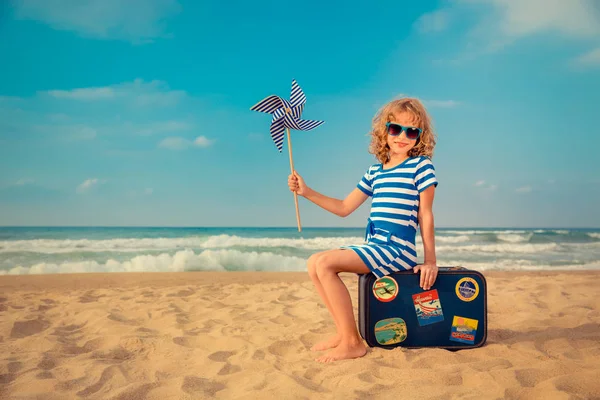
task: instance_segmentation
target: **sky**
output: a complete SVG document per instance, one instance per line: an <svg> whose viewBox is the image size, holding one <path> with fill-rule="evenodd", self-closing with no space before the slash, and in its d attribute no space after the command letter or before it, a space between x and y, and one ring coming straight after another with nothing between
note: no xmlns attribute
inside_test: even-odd
<svg viewBox="0 0 600 400"><path fill-rule="evenodd" d="M439 182L433 204L436 227L600 227L600 183L598 110L600 103L600 0L480 0L337 2L206 1L184 0L9 0L0 7L0 226L202 226L296 227L294 199L286 184L291 166L286 141L280 154L269 135L270 116L249 108L271 93L289 99L292 79L296 79L308 98L302 118L324 120L325 124L309 132L291 131L294 167L312 189L340 200L350 193L375 159L368 151L370 122L379 108L389 101L406 95L421 98L433 118L437 139L433 161ZM369 201L345 219L329 213L303 198L298 198L302 227L364 227L369 213Z"/></svg>

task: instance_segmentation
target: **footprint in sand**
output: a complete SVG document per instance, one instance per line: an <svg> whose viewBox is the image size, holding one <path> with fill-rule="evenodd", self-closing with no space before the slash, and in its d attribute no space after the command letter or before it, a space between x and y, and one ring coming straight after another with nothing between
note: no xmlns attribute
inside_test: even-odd
<svg viewBox="0 0 600 400"><path fill-rule="evenodd" d="M290 354L298 353L302 350L296 341L278 341L268 346L268 351L275 356L284 357Z"/></svg>
<svg viewBox="0 0 600 400"><path fill-rule="evenodd" d="M37 368L48 371L51 370L57 366L56 360L51 356L47 353L45 353L41 361L37 364Z"/></svg>
<svg viewBox="0 0 600 400"><path fill-rule="evenodd" d="M101 338L98 338L87 341L82 347L72 344L64 345L62 349L62 354L69 355L73 355L86 354L96 350L101 347L105 340L105 339Z"/></svg>
<svg viewBox="0 0 600 400"><path fill-rule="evenodd" d="M145 336L150 337L157 336L159 335L159 331L156 331L158 330L142 327L139 328L135 331L138 332L145 334Z"/></svg>
<svg viewBox="0 0 600 400"><path fill-rule="evenodd" d="M227 375L232 374L238 372L239 372L243 369L239 366L230 364L231 363L227 362L218 373L218 375Z"/></svg>
<svg viewBox="0 0 600 400"><path fill-rule="evenodd" d="M48 371L43 371L36 374L36 378L40 380L47 379L54 379L54 375L50 372Z"/></svg>
<svg viewBox="0 0 600 400"><path fill-rule="evenodd" d="M228 358L235 354L236 354L236 352L224 351L219 351L209 355L208 358L213 361L222 362L226 362Z"/></svg>
<svg viewBox="0 0 600 400"><path fill-rule="evenodd" d="M111 380L120 374L123 375L122 371L119 367L115 366L112 366L105 368L98 382L76 393L77 395L82 397L86 397L95 393L101 390L104 386L106 384Z"/></svg>
<svg viewBox="0 0 600 400"><path fill-rule="evenodd" d="M111 312L107 318L111 320L123 323L129 325L140 325L141 321L134 319L129 319L122 315L117 313Z"/></svg>
<svg viewBox="0 0 600 400"><path fill-rule="evenodd" d="M194 290L188 289L190 290L181 290L176 293L173 293L167 294L167 297L187 297L192 295L196 293Z"/></svg>
<svg viewBox="0 0 600 400"><path fill-rule="evenodd" d="M23 364L22 363L17 361L12 361L14 362L9 362L7 365L8 372L11 373L15 373L19 371L23 368Z"/></svg>
<svg viewBox="0 0 600 400"><path fill-rule="evenodd" d="M42 332L49 328L50 324L49 322L41 318L37 318L39 319L24 321L16 321L13 325L11 332L11 338L22 338L37 334Z"/></svg>
<svg viewBox="0 0 600 400"><path fill-rule="evenodd" d="M4 384L8 384L12 382L12 381L16 379L16 374L8 373L6 374L0 374L0 385Z"/></svg>
<svg viewBox="0 0 600 400"><path fill-rule="evenodd" d="M308 368L303 375L304 378L312 381L313 379L321 370L320 368Z"/></svg>
<svg viewBox="0 0 600 400"><path fill-rule="evenodd" d="M182 325L189 324L190 322L188 313L180 313L176 314L176 321L177 323Z"/></svg>
<svg viewBox="0 0 600 400"><path fill-rule="evenodd" d="M214 397L217 392L226 388L224 384L207 379L193 376L186 376L182 385L180 389L191 395L198 396L198 394L203 392L207 396Z"/></svg>
<svg viewBox="0 0 600 400"><path fill-rule="evenodd" d="M260 350L256 350L252 357L253 360L264 360L265 356L265 352L263 350L259 349Z"/></svg>
<svg viewBox="0 0 600 400"><path fill-rule="evenodd" d="M97 351L92 354L91 358L103 363L112 364L118 364L131 359L134 358L134 354L131 352L120 346L119 347L113 348L107 351Z"/></svg>
<svg viewBox="0 0 600 400"><path fill-rule="evenodd" d="M173 338L173 343L184 347L195 348L199 348L201 344L201 340L198 339L200 338L195 337L191 337L187 336L189 337L177 337Z"/></svg>
<svg viewBox="0 0 600 400"><path fill-rule="evenodd" d="M81 303L85 303L96 302L102 297L106 297L106 295L100 295L96 296L92 293L94 292L88 292L79 298L79 302Z"/></svg>

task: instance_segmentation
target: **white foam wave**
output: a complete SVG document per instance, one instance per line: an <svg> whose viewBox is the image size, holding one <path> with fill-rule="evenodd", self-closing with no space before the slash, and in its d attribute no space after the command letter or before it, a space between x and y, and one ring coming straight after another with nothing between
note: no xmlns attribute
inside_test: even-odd
<svg viewBox="0 0 600 400"><path fill-rule="evenodd" d="M250 247L254 248L261 247L286 247L310 250L322 250L331 249L350 244L360 244L364 242L363 238L355 237L321 237L305 239L303 238L250 238L226 235L210 236L203 245L204 248L225 248L237 246L238 247Z"/></svg>
<svg viewBox="0 0 600 400"><path fill-rule="evenodd" d="M528 260L499 260L492 263L487 263L472 261L467 262L455 260L445 261L440 259L437 265L444 266L452 266L459 265L469 269L481 271L539 271L543 270L547 271L558 270L591 270L600 269L600 261L589 262L587 263L579 264L559 265L537 264Z"/></svg>
<svg viewBox="0 0 600 400"><path fill-rule="evenodd" d="M466 235L454 236L446 236L436 235L435 238L436 243L459 243L469 241L470 237ZM422 242L422 241L419 235L417 238L417 242Z"/></svg>
<svg viewBox="0 0 600 400"><path fill-rule="evenodd" d="M514 253L537 253L556 250L560 247L557 243L535 244L515 244L499 243L497 244L469 245L463 246L438 246L436 250L441 253L445 252L450 253L460 252L481 253L505 253L509 254Z"/></svg>
<svg viewBox="0 0 600 400"><path fill-rule="evenodd" d="M235 247L287 247L311 250L322 250L336 248L345 245L363 243L363 238L353 237L320 237L307 239L299 238L250 238L226 235L216 235L218 236L200 237L165 238L127 238L96 240L87 239L65 240L40 239L28 240L0 241L0 253L15 252L32 252L50 254L78 252L125 252L162 251L182 249L213 249Z"/></svg>
<svg viewBox="0 0 600 400"><path fill-rule="evenodd" d="M600 239L600 233L592 232L586 234L591 238Z"/></svg>
<svg viewBox="0 0 600 400"><path fill-rule="evenodd" d="M528 242L531 238L533 234L529 233L530 234L523 234L525 235L517 234L497 234L496 237L501 241L513 243L526 242Z"/></svg>
<svg viewBox="0 0 600 400"><path fill-rule="evenodd" d="M39 263L29 267L17 266L7 271L0 271L0 275L44 274L61 273L117 272L175 272L195 270L220 271L231 270L258 271L306 271L306 260L299 257L284 256L272 253L243 252L236 250L205 250L198 254L191 250L181 250L172 255L164 253L159 255L141 255L134 257L129 260L121 262L111 259L104 263L99 263L95 261L67 262L58 264L46 263Z"/></svg>
<svg viewBox="0 0 600 400"><path fill-rule="evenodd" d="M494 234L492 235L503 234L524 234L529 232L526 230L449 230L441 229L436 232L436 234L447 234L470 235L487 235Z"/></svg>

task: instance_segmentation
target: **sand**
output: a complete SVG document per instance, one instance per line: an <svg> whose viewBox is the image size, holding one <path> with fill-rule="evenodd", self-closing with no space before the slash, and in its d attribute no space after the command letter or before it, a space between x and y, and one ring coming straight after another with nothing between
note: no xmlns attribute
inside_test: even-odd
<svg viewBox="0 0 600 400"><path fill-rule="evenodd" d="M317 341L333 332L334 325L305 273L216 273L74 274L0 277L0 398L23 399L266 399L382 399L399 398L422 399L600 399L600 271L580 272L543 272L488 272L488 341L482 348L452 352L442 349L369 349L365 358L324 364L313 361L317 354L308 349ZM357 284L356 275L341 274L351 291L356 310Z"/></svg>

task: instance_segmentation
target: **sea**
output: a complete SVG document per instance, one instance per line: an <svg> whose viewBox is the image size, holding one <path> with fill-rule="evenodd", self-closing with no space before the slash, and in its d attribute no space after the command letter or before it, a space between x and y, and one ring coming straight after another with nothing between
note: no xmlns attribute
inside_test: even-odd
<svg viewBox="0 0 600 400"><path fill-rule="evenodd" d="M306 271L306 260L314 253L346 245L364 243L364 227L350 228L303 228L301 233L295 228L258 228L124 227L0 227L0 275L15 274L41 274L107 272L245 271ZM480 271L499 270L573 270L600 269L600 229L569 229L437 228L435 236L438 266L462 266ZM421 239L417 233L417 250L421 263L423 251Z"/></svg>

